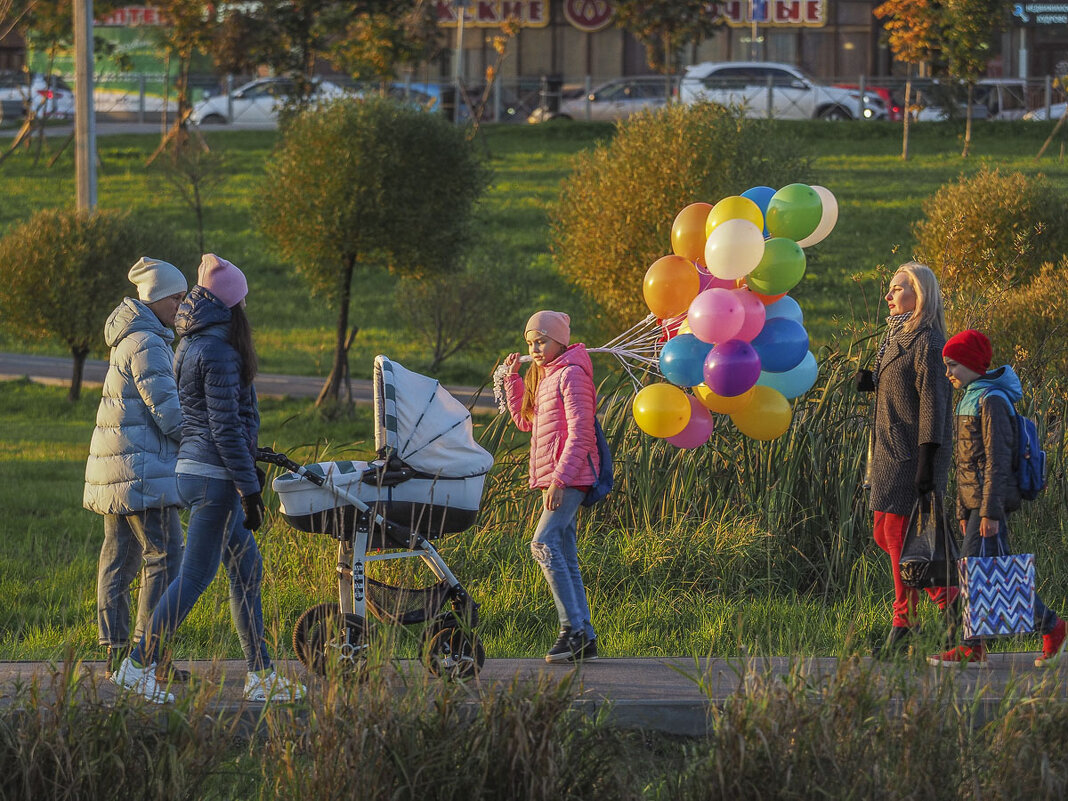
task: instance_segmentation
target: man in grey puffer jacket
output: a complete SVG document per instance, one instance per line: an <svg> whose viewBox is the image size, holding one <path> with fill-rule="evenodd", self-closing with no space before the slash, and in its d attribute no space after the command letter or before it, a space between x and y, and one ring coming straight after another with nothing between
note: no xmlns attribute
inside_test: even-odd
<svg viewBox="0 0 1068 801"><path fill-rule="evenodd" d="M138 298L126 297L110 315L104 329L105 340L112 349L86 468L83 506L104 516L104 539L98 565L97 605L99 642L107 647L107 672L110 676L124 657L130 642L130 586L140 570L142 578L134 637L139 640L157 602L179 569L183 552L183 536L179 514L181 504L175 472L182 418L173 366L173 323L178 307L188 288L186 278L175 265L143 256L129 271L129 278L138 288ZM174 678L181 678L180 672L166 666Z"/></svg>

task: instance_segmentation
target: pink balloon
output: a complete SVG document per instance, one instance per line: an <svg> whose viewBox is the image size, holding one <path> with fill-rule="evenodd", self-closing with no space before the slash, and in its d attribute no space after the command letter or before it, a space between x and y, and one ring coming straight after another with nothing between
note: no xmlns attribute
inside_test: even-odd
<svg viewBox="0 0 1068 801"><path fill-rule="evenodd" d="M732 295L738 298L744 310L745 319L739 331L735 334L734 338L748 342L752 341L762 330L765 322L766 314L766 307L757 295L746 287L731 290Z"/></svg>
<svg viewBox="0 0 1068 801"><path fill-rule="evenodd" d="M714 288L735 289L737 285L737 281L733 279L724 279L718 278L698 265L698 273L700 281L699 288L699 292L709 288Z"/></svg>
<svg viewBox="0 0 1068 801"><path fill-rule="evenodd" d="M711 288L699 293L689 307L687 317L692 333L699 339L707 343L723 342L733 338L745 322L746 316L741 301L729 290L722 288Z"/></svg>
<svg viewBox="0 0 1068 801"><path fill-rule="evenodd" d="M714 420L708 409L702 405L696 397L688 395L691 405L691 414L690 419L685 428L678 434L666 438L667 442L681 449L691 449L699 447L708 441L714 429Z"/></svg>

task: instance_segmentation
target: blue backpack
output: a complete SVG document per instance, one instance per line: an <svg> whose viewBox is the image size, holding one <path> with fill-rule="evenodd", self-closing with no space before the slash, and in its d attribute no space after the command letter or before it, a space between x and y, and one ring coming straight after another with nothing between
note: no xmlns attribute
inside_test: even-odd
<svg viewBox="0 0 1068 801"><path fill-rule="evenodd" d="M995 394L1005 399L1013 411L1017 426L1017 445L1015 470L1019 492L1023 500L1035 500L1046 486L1046 453L1042 448L1036 424L1033 420L1017 413L1013 404L1005 394L997 390L990 390L986 394Z"/></svg>
<svg viewBox="0 0 1068 801"><path fill-rule="evenodd" d="M614 468L612 454L599 420L595 417L594 424L597 447L600 461L600 467L596 480L587 492L582 502L582 506L592 506L604 499L613 490L614 478ZM592 467L592 458L590 460Z"/></svg>

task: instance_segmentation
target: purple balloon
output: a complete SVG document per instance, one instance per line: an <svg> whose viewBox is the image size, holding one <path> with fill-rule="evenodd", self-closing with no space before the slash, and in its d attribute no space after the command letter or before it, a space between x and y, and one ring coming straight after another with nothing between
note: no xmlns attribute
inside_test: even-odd
<svg viewBox="0 0 1068 801"><path fill-rule="evenodd" d="M755 385L760 376L761 368L760 356L750 343L733 339L714 346L705 359L704 368L705 384L716 394L725 397L735 397L742 394Z"/></svg>
<svg viewBox="0 0 1068 801"><path fill-rule="evenodd" d="M688 396L691 404L691 414L690 419L685 428L679 434L666 438L667 442L681 449L691 449L699 447L707 442L711 435L714 427L714 421L710 412L698 399L692 396Z"/></svg>

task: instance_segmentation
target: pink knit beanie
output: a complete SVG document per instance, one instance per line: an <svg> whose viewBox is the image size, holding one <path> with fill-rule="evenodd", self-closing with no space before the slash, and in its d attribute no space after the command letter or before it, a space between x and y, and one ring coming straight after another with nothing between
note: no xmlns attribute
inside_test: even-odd
<svg viewBox="0 0 1068 801"><path fill-rule="evenodd" d="M198 272L198 284L207 289L229 308L236 306L248 294L248 286L245 276L236 266L214 254L210 253L203 255Z"/></svg>
<svg viewBox="0 0 1068 801"><path fill-rule="evenodd" d="M526 325L524 333L535 331L544 335L558 342L566 347L570 342L570 318L566 313L544 310L537 312L531 316Z"/></svg>

